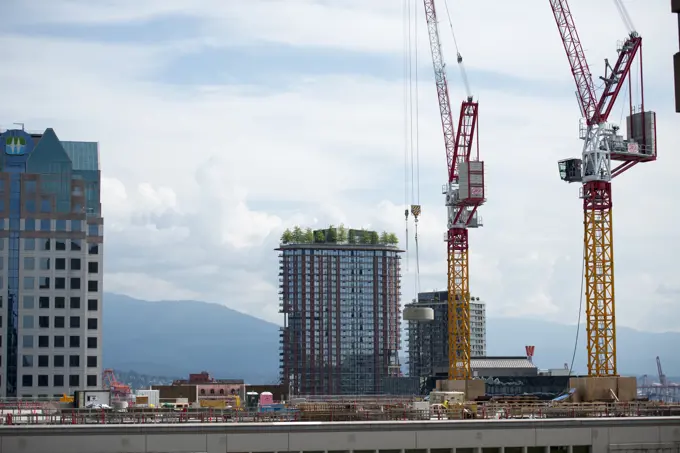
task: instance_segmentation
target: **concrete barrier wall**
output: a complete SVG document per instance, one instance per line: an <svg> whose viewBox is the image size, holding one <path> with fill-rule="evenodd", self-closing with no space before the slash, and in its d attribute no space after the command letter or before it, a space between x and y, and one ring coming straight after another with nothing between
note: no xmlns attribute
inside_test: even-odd
<svg viewBox="0 0 680 453"><path fill-rule="evenodd" d="M412 450L407 453L430 453L428 449L443 449L455 453L454 449L491 448L500 453L507 447L528 447L532 452L551 453L551 447L566 447L558 450L568 452L615 453L649 452L662 453L680 453L680 417L655 418L519 420L397 422L210 424L144 425L0 426L0 453L233 453L256 452L340 452L388 450ZM527 449L523 448L515 451L527 453Z"/></svg>

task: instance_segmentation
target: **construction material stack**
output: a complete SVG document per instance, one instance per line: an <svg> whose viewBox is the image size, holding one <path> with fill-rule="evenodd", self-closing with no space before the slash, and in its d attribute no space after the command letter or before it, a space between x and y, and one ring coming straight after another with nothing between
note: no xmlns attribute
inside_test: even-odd
<svg viewBox="0 0 680 453"><path fill-rule="evenodd" d="M644 90L642 86L642 39L634 29L631 19L620 0L616 0L617 8L630 33L618 49L618 57L613 67L606 61L606 74L602 77L603 87L598 97L567 0L549 0L576 83L578 99L583 117L580 129L580 137L584 142L582 159L568 159L559 162L560 175L563 181L583 183L580 195L583 200L584 224L584 265L588 362L588 378L573 379L572 387L576 388L580 399L585 401L617 399L622 401L636 398L635 378L620 378L617 371L616 346L613 236L612 227L612 193L611 180L637 164L656 160L656 116L654 112L644 110ZM627 78L630 97L629 114L627 118L627 138L619 135L619 126L607 123L609 115ZM639 56L640 106L633 106L633 84L630 75L632 63ZM619 162L612 170L611 161Z"/></svg>

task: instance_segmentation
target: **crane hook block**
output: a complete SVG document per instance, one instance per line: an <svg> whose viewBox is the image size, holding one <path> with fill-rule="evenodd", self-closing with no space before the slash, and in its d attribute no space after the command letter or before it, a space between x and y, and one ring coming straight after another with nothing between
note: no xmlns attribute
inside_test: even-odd
<svg viewBox="0 0 680 453"><path fill-rule="evenodd" d="M421 213L421 206L419 205L411 205L411 213L414 217L417 221L417 219Z"/></svg>

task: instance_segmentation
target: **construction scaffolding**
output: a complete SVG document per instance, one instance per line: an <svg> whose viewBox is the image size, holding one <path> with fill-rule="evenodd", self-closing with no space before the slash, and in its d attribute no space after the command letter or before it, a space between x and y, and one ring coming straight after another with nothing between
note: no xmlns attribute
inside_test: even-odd
<svg viewBox="0 0 680 453"><path fill-rule="evenodd" d="M335 228L313 232L314 241L310 243L286 243L279 247L280 312L284 314L284 325L280 333L281 381L292 395L356 394L367 395L382 393L383 378L399 376L400 370L398 352L400 345L400 251L394 244L380 243L377 233L363 230L349 230L345 241Z"/></svg>

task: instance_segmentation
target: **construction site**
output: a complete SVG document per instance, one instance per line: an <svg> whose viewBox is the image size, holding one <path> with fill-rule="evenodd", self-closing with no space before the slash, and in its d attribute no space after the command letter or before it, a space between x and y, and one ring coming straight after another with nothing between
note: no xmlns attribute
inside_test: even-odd
<svg viewBox="0 0 680 453"><path fill-rule="evenodd" d="M12 398L0 402L0 424L8 426L147 424L415 421L680 417L680 385L667 381L657 356L659 385L644 380L640 387L635 376L621 376L617 365L612 214L612 180L639 165L657 160L656 114L645 105L643 81L642 40L621 0L614 2L628 30L596 87L567 0L544 0L552 10L558 32L576 88L580 109L579 139L583 140L582 156L557 162L561 180L578 184L583 216L583 252L582 299L573 303L585 315L587 350L574 352L587 354L587 375L574 376L572 363L560 369L541 371L532 363L534 348L528 345L524 355L509 357L486 357L484 339L478 339L480 356L473 347L473 300L470 287L470 249L475 246L469 231L483 226L480 209L486 202L484 161L480 157L478 121L479 109L456 42L456 59L466 91L456 118L452 109L439 23L448 23L456 40L447 3L441 15L434 0L423 0L425 22L431 53L444 148L446 179L443 189L448 220L444 237L447 251L447 291L406 305L402 318L409 323L409 342L413 352L410 377L402 375L399 354L401 338L401 256L409 247L399 248L394 234L337 227L304 231L298 227L285 233L279 248L279 307L285 322L280 330L281 396L275 400L271 391L254 391L241 381L219 382L212 380L177 382L171 386L172 399L160 397L162 389L136 391L117 380L112 370L104 370L102 390L77 391L58 400L24 401ZM418 270L418 223L421 213L416 176L412 176L413 193L404 213L407 239L410 225L414 233L415 265ZM608 118L617 100L627 98L625 132ZM405 50L409 60L416 59L417 37L410 37ZM404 156L412 175L418 172L411 147ZM412 103L407 109L412 120L418 110ZM446 318L444 323L435 324L435 311ZM406 25L410 32L414 15L409 13Z"/></svg>

